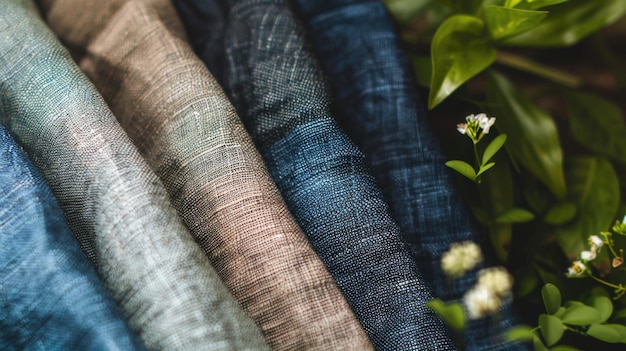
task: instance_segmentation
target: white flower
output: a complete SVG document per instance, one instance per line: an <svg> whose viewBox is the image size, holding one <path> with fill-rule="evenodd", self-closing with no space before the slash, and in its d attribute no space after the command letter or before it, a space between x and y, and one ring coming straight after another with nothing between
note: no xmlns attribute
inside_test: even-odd
<svg viewBox="0 0 626 351"><path fill-rule="evenodd" d="M588 251L582 251L580 255L581 260L586 261L590 261L595 259L597 255L596 250L592 248L592 250Z"/></svg>
<svg viewBox="0 0 626 351"><path fill-rule="evenodd" d="M489 133L491 126L493 126L496 120L495 117L488 118L485 113L481 113L476 115L472 114L465 117L466 123L457 124L457 129L460 133L468 136L475 144L479 142L485 134Z"/></svg>
<svg viewBox="0 0 626 351"><path fill-rule="evenodd" d="M568 272L567 274L571 276L580 276L585 273L586 269L586 267L584 263L578 260L573 262L571 266L568 268Z"/></svg>
<svg viewBox="0 0 626 351"><path fill-rule="evenodd" d="M478 285L466 292L463 299L468 315L469 319L478 319L488 314L496 312L502 305L501 299L492 291L484 287Z"/></svg>
<svg viewBox="0 0 626 351"><path fill-rule="evenodd" d="M460 123L462 124L457 124L457 131L462 134L466 134L467 130L467 126L468 127L466 123Z"/></svg>
<svg viewBox="0 0 626 351"><path fill-rule="evenodd" d="M593 235L589 237L589 242L592 247L594 247L599 250L603 245L604 243L602 239L599 236Z"/></svg>
<svg viewBox="0 0 626 351"><path fill-rule="evenodd" d="M477 116L479 123L480 128L482 129L484 134L488 134L491 126L493 126L495 123L496 118L494 117L489 118L483 113L482 113Z"/></svg>
<svg viewBox="0 0 626 351"><path fill-rule="evenodd" d="M501 297L508 295L511 291L513 284L513 278L504 267L499 266L484 269L478 272L478 279L477 286L488 290L497 295Z"/></svg>
<svg viewBox="0 0 626 351"><path fill-rule="evenodd" d="M478 115L471 114L465 117L465 118L468 123L472 123L478 120Z"/></svg>
<svg viewBox="0 0 626 351"><path fill-rule="evenodd" d="M482 261L482 254L479 246L475 243L471 241L466 241L459 243L453 243L448 251L442 255L441 264L442 269L446 275L452 278L456 278L462 276L464 273L473 268Z"/></svg>

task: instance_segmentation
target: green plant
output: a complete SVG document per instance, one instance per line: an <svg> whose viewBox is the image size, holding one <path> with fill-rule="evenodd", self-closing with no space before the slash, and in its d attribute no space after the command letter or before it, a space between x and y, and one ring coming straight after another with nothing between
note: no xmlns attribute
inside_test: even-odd
<svg viewBox="0 0 626 351"><path fill-rule="evenodd" d="M588 299L602 288L611 290L612 315L607 321L578 325L559 319L565 330L564 338L547 337L540 328L534 331L537 349L572 350L568 335L588 335L589 348L609 342L605 330L622 329L606 325L626 325L626 299L617 288L626 284L621 248L626 247L626 225L621 221L607 231L619 214L626 212L626 128L623 113L626 108L626 49L621 46L626 40L626 0L384 0L398 22L419 84L428 89L428 103L432 123L444 126L436 129L449 158L447 165L463 176L456 178L466 202L483 229L499 259L513 274L516 282L513 291L516 302L526 310L538 309L542 301L537 299L544 285L551 284L566 295L565 310L580 303L592 306ZM473 146L447 130L458 117L477 110L498 118L497 125L488 126L489 135L479 128L470 137ZM563 273L574 259L584 263L585 279L568 279ZM581 252L594 253L588 239L595 234L604 241L603 249L597 248L594 259L582 262ZM545 323L557 324L558 312L541 314ZM512 330L512 335L528 336L527 329ZM526 316L526 322L533 325L539 316ZM600 233L610 233L610 242Z"/></svg>

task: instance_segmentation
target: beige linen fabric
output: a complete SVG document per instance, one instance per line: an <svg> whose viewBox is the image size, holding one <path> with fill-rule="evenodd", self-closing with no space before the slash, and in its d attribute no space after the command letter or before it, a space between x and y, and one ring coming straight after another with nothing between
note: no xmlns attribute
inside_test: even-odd
<svg viewBox="0 0 626 351"><path fill-rule="evenodd" d="M289 212L245 129L218 84L184 40L184 31L168 0L116 0L117 6L98 0L58 0L48 7L50 24L65 39L87 52L80 65L95 83L127 132L164 183L178 211L218 270L219 274L247 312L260 327L271 347L277 350L372 350L371 343L330 275ZM112 16L106 21L101 20L103 13ZM112 6L119 10L111 13Z"/></svg>
<svg viewBox="0 0 626 351"><path fill-rule="evenodd" d="M244 312L228 290L173 208L163 184L145 161L119 124L100 95L41 19L37 8L32 0L1 0L0 8L0 120L27 152L50 186L83 250L95 265L102 280L127 317L131 326L150 350L266 350L267 346L258 328Z"/></svg>

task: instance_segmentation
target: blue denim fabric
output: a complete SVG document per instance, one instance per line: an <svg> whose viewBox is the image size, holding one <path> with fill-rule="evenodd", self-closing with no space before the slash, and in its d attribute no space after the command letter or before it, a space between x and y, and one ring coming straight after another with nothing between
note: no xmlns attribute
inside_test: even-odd
<svg viewBox="0 0 626 351"><path fill-rule="evenodd" d="M131 332L117 306L109 297L107 292L76 242L51 191L20 148L4 128L0 127L0 350L144 350L142 346Z"/></svg>
<svg viewBox="0 0 626 351"><path fill-rule="evenodd" d="M454 348L441 321L424 304L432 297L407 249L374 181L366 168L364 156L341 131L329 112L330 98L325 80L304 39L304 30L284 1L258 0L244 0L218 4L214 0L209 7L205 1L175 1L188 28L190 38L209 67L217 74L261 152L291 211L342 290L377 350L450 350ZM223 44L208 41L213 31L223 31L225 36ZM204 19L219 17L223 19L208 24ZM203 9L196 3L201 3L210 14L197 13ZM225 29L212 27L225 25Z"/></svg>
<svg viewBox="0 0 626 351"><path fill-rule="evenodd" d="M427 281L432 284L435 295L448 300L461 298L464 292L476 282L476 271L453 283L446 278L440 267L440 258L452 243L467 240L482 242L480 233L474 228L460 195L455 188L444 164L446 160L440 150L435 137L428 126L427 115L418 95L408 58L404 52L390 16L380 1L364 0L294 0L308 28L320 61L330 80L337 100L336 105L349 127L347 131L364 153L372 166L375 177L405 238ZM472 322L466 333L466 341L470 350L521 350L529 347L519 344L501 344L500 334L517 321L509 305L498 318L498 322Z"/></svg>

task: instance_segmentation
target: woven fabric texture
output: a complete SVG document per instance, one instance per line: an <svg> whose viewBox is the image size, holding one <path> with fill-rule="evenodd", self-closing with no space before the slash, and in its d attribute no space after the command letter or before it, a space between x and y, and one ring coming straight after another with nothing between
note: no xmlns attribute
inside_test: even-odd
<svg viewBox="0 0 626 351"><path fill-rule="evenodd" d="M381 194L365 167L364 157L340 130L330 114L328 89L318 66L305 43L303 28L285 1L243 0L210 5L192 5L193 1L176 1L192 39L211 69L223 72L225 89L251 133L290 209L342 290L378 350L449 350L453 348L442 323L424 304L431 296L394 223L389 215ZM201 19L218 17L220 9L227 10L215 24L225 24L226 28L214 30L225 33L222 44L207 43L213 25ZM208 15L197 13L204 8L214 12ZM224 62L226 67L218 67L216 62ZM213 60L218 55L226 55L223 59ZM203 43L216 50L207 49Z"/></svg>
<svg viewBox="0 0 626 351"><path fill-rule="evenodd" d="M260 331L246 315L224 285L206 257L176 213L160 180L150 169L97 92L42 20L34 3L27 0L8 0L0 2L0 109L3 114L2 122L24 148L48 182L83 250L96 266L98 273L147 347L156 350L247 350L266 349Z"/></svg>
<svg viewBox="0 0 626 351"><path fill-rule="evenodd" d="M291 215L242 123L221 88L184 40L184 31L169 0L142 1L122 0L125 4L109 20L106 26L88 44L81 66L100 91L123 127L144 156L163 181L179 213L213 263L223 280L247 312L260 327L273 350L372 350L371 343L326 268L311 247L303 233ZM98 0L63 1L51 8L57 13L66 13L65 17L54 17L53 28L76 26L68 32L91 32L88 20L76 22L75 17L101 17L101 8L111 3Z"/></svg>
<svg viewBox="0 0 626 351"><path fill-rule="evenodd" d="M446 278L440 267L441 256L453 243L468 240L483 243L482 235L474 228L467 210L444 165L446 160L428 124L426 111L420 100L410 64L388 13L381 1L363 0L294 0L309 30L316 52L333 88L336 104L346 122L348 132L365 154L405 239L410 245L413 254L427 281L432 284L435 295L448 300L459 299L476 282L476 269L462 279L452 281ZM526 345L515 343L504 343L503 333L518 321L509 305L494 321L488 322L472 322L466 332L466 342L471 350L518 350L529 349Z"/></svg>
<svg viewBox="0 0 626 351"><path fill-rule="evenodd" d="M0 216L0 349L5 350L140 350L144 349L126 323L119 309L110 297L78 245L64 219L63 214L49 188L22 150L4 128L0 126Z"/></svg>

